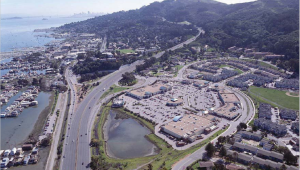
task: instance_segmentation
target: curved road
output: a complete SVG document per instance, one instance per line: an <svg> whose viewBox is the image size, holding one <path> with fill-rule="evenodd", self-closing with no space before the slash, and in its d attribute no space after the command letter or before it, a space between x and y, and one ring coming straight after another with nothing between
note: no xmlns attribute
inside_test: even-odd
<svg viewBox="0 0 300 170"><path fill-rule="evenodd" d="M230 88L227 89L231 89L229 90L234 91L237 96L240 100L242 105L242 116L236 121L231 121L230 126L227 130L220 135L221 136L225 136L230 135L236 132L236 128L239 124L241 122L247 123L249 121L254 118L255 112L255 107L253 103L250 98L243 93L238 90ZM187 156L178 162L174 165L173 164L172 170L184 170L195 161L203 158L203 154L207 151L205 151L205 146L202 146L202 147L193 153ZM216 142L217 140L217 138L215 138L215 139L210 142Z"/></svg>
<svg viewBox="0 0 300 170"><path fill-rule="evenodd" d="M88 165L91 161L91 155L89 143L90 143L91 137L92 126L94 121L93 121L101 104L101 102L99 106L98 102L100 98L106 90L120 79L122 74L126 72L130 72L136 69L136 65L143 63L143 61L139 60L127 66L121 68L117 71L113 73L109 76L102 80L100 85L94 88L84 99L79 105L74 112L74 106L70 109L69 114L68 124L70 124L66 132L67 136L65 139L63 149L63 155L60 166L60 170L66 170L89 169ZM202 33L205 32L200 28L198 28L199 32L196 36L167 50L174 50L181 47L185 44L191 43L193 41ZM67 76L67 80L71 88L72 98L74 98L75 90L71 80ZM164 53L164 51L155 55L156 59L157 58L161 57ZM72 99L72 105L75 103L75 99ZM51 149L56 149L55 147Z"/></svg>

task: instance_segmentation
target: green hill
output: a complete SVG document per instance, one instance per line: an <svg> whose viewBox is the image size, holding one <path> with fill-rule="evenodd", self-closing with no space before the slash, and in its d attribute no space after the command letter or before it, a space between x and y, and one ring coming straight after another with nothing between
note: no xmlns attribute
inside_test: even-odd
<svg viewBox="0 0 300 170"><path fill-rule="evenodd" d="M166 0L161 2L155 2L136 10L124 11L97 17L84 21L65 25L58 30L81 32L86 32L95 33L102 36L105 34L109 35L109 39L113 40L120 37L124 37L134 43L141 37L145 37L153 43L156 36L163 41L163 49L173 45L168 43L169 40L179 36L194 35L196 31L193 25L203 27L206 33L198 42L209 45L214 48L220 51L225 51L228 47L233 46L256 48L261 51L269 51L287 56L277 63L281 67L291 71L299 72L299 39L299 0L260 0L252 2L229 5L211 0ZM190 25L180 25L171 22L186 22L193 23ZM165 18L169 22L164 22L162 18ZM130 44L134 46L138 44Z"/></svg>

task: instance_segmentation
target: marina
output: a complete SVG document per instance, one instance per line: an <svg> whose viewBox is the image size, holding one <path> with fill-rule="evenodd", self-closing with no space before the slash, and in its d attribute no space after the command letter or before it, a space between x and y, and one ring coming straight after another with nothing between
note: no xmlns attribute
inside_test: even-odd
<svg viewBox="0 0 300 170"><path fill-rule="evenodd" d="M27 90L22 93L20 97L15 100L15 101L5 108L5 110L1 112L1 118L12 117L17 117L22 112L24 108L26 108L30 106L34 106L38 105L38 101L35 100L35 99L38 95L39 90L38 89L38 88L34 86L30 86ZM1 105L8 102L9 98L17 92L19 92L12 87L14 86L6 86L4 90L2 90L2 92L0 96Z"/></svg>
<svg viewBox="0 0 300 170"><path fill-rule="evenodd" d="M1 123L1 148L10 148L13 146L19 146L31 133L34 128L35 125L39 118L39 116L42 112L49 104L50 103L49 99L51 95L51 93L47 92L39 92L39 94L35 99L38 103L38 105L33 106L26 108L21 107L23 110L21 114L20 114L16 117L8 117L0 119ZM14 103L14 101L21 97L23 92L25 91L19 91L17 94L10 98L8 102L1 107L1 112L5 112L6 109ZM44 120L39 120L42 121Z"/></svg>

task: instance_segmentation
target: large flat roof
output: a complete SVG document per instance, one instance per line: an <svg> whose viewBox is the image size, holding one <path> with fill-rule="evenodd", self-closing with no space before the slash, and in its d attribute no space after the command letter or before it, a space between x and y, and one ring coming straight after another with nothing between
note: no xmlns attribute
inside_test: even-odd
<svg viewBox="0 0 300 170"><path fill-rule="evenodd" d="M232 117L237 114L239 113L235 112L231 112L230 109L234 107L234 104L232 103L226 103L225 105L221 107L214 110L214 112L219 113L217 114L221 114L225 116Z"/></svg>
<svg viewBox="0 0 300 170"><path fill-rule="evenodd" d="M199 130L207 128L210 124L211 126L212 121L204 117L196 115L184 115L179 121L175 122L171 122L166 124L164 128L180 136L190 135L194 133L193 132L199 131Z"/></svg>
<svg viewBox="0 0 300 170"><path fill-rule="evenodd" d="M159 89L163 86L168 87L171 85L164 84L161 82L159 82L153 85L147 86L137 89L131 91L129 92L137 96L144 96L146 92L155 93L159 91L161 90Z"/></svg>
<svg viewBox="0 0 300 170"><path fill-rule="evenodd" d="M239 100L234 93L220 93L225 103L226 102L238 102Z"/></svg>

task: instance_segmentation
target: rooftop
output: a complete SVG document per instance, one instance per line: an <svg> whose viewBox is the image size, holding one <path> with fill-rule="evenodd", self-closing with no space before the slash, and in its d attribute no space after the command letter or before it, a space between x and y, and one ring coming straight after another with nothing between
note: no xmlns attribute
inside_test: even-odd
<svg viewBox="0 0 300 170"><path fill-rule="evenodd" d="M211 120L205 118L197 115L184 115L180 120L176 122L172 122L168 123L164 126L164 128L183 137L186 136L188 136L199 130L204 129L212 124Z"/></svg>

